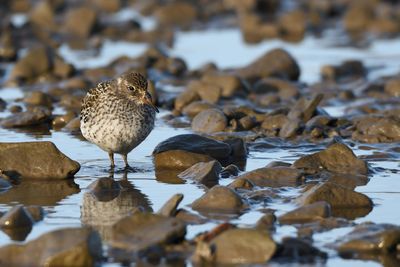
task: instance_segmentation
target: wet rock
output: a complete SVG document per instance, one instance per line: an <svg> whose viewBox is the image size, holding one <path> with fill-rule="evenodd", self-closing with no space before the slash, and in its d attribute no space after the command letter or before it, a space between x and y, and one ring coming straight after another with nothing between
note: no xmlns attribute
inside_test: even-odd
<svg viewBox="0 0 400 267"><path fill-rule="evenodd" d="M246 206L246 205L237 193L235 193L232 189L222 186L216 185L210 189L202 196L196 200L192 204L192 209L207 213L238 213L242 211Z"/></svg>
<svg viewBox="0 0 400 267"><path fill-rule="evenodd" d="M11 188L12 186L12 185L8 180L1 178L0 179L0 192L6 191L7 190ZM1 171L0 175L3 176L2 171Z"/></svg>
<svg viewBox="0 0 400 267"><path fill-rule="evenodd" d="M247 66L236 71L237 75L242 78L254 81L254 80L266 77L281 77L286 78L290 80L298 80L300 73L300 69L297 63L293 57L289 53L284 50L280 49L275 49L268 52L255 61L251 63Z"/></svg>
<svg viewBox="0 0 400 267"><path fill-rule="evenodd" d="M273 231L274 229L274 225L277 219L273 211L269 212L266 212L256 223L255 228L261 230L266 230Z"/></svg>
<svg viewBox="0 0 400 267"><path fill-rule="evenodd" d="M239 24L244 41L248 43L258 43L265 39L277 38L279 34L279 29L277 25L273 23L267 23L263 22L261 18L256 14L249 12L239 12Z"/></svg>
<svg viewBox="0 0 400 267"><path fill-rule="evenodd" d="M221 94L222 88L217 85L208 82L200 81L192 81L189 86L193 90L195 90L202 100L212 104L216 104L219 100L221 96Z"/></svg>
<svg viewBox="0 0 400 267"><path fill-rule="evenodd" d="M34 205L30 205L32 206L28 206L24 207L25 209L30 215L34 222L38 222L42 220L43 220L45 212L43 208L40 206Z"/></svg>
<svg viewBox="0 0 400 267"><path fill-rule="evenodd" d="M271 238L268 232L254 229L230 229L225 231L212 240L209 246L215 248L211 250L211 255L202 255L196 251L199 255L195 255L201 260L214 262L218 264L264 264L272 257L275 252L277 247L275 243Z"/></svg>
<svg viewBox="0 0 400 267"><path fill-rule="evenodd" d="M176 218L181 220L185 222L187 224L203 224L207 222L209 220L197 214L195 214L184 209L179 209L175 215Z"/></svg>
<svg viewBox="0 0 400 267"><path fill-rule="evenodd" d="M53 128L58 129L62 128L72 120L77 117L76 116L73 112L71 112L65 113L67 114L57 116L52 120L52 124Z"/></svg>
<svg viewBox="0 0 400 267"><path fill-rule="evenodd" d="M315 115L318 104L320 103L323 98L323 94L317 94L310 99L302 98L298 101L296 103L293 107L288 114L288 118L293 120L298 119L302 120L305 124L307 122Z"/></svg>
<svg viewBox="0 0 400 267"><path fill-rule="evenodd" d="M320 220L321 218L325 218L330 217L331 213L331 209L329 204L325 201L316 202L308 205L303 206L291 211L286 213L279 217L279 222L282 224L305 223L311 221Z"/></svg>
<svg viewBox="0 0 400 267"><path fill-rule="evenodd" d="M195 164L178 175L181 178L187 180L187 179L196 181L197 182L203 184L208 187L211 187L218 184L219 179L219 175L222 169L221 165L218 161L214 160L213 161L207 162L200 162Z"/></svg>
<svg viewBox="0 0 400 267"><path fill-rule="evenodd" d="M35 181L25 180L17 186L12 187L11 189L6 192L2 192L0 195L0 202L8 204L16 203L17 202L27 206L31 205L46 206L54 206L66 197L80 192L79 186L72 181L74 180L63 180L41 181ZM40 192L40 196L38 196L38 192Z"/></svg>
<svg viewBox="0 0 400 267"><path fill-rule="evenodd" d="M83 7L78 7L69 9L66 16L64 23L64 30L68 33L75 36L82 38L87 38L92 33L94 29L96 24L97 18L95 11L89 7L85 7L81 6Z"/></svg>
<svg viewBox="0 0 400 267"><path fill-rule="evenodd" d="M400 141L400 119L395 117L369 116L365 116L355 120L355 130L352 135L352 139L359 141L368 143L387 142L395 142Z"/></svg>
<svg viewBox="0 0 400 267"><path fill-rule="evenodd" d="M55 56L53 64L53 72L57 78L58 77L64 79L71 77L75 72L75 69L73 65L68 63L62 58L59 56Z"/></svg>
<svg viewBox="0 0 400 267"><path fill-rule="evenodd" d="M275 78L265 78L256 82L253 87L252 92L256 94L278 94L281 99L283 99L288 100L298 96L299 94L299 88L293 83L292 82L281 79Z"/></svg>
<svg viewBox="0 0 400 267"><path fill-rule="evenodd" d="M4 119L1 123L2 126L6 128L13 128L26 127L38 125L45 123L46 123L50 120L51 112L51 111L46 108L42 107L35 107L31 109L31 110L23 112L16 113L9 116Z"/></svg>
<svg viewBox="0 0 400 267"><path fill-rule="evenodd" d="M395 225L387 224L379 224L365 223L356 226L353 231L338 240L337 249L342 256L347 256L356 255L360 253L385 253L394 252L396 248L400 242L400 227Z"/></svg>
<svg viewBox="0 0 400 267"><path fill-rule="evenodd" d="M0 227L3 228L31 228L34 222L33 218L31 216L27 210L21 205L17 205L10 210L0 218Z"/></svg>
<svg viewBox="0 0 400 267"><path fill-rule="evenodd" d="M253 182L245 178L236 178L235 180L228 185L228 187L235 190L236 189L245 189L250 190L255 186Z"/></svg>
<svg viewBox="0 0 400 267"><path fill-rule="evenodd" d="M351 149L344 144L340 143L334 143L324 150L313 154L302 157L293 163L293 167L304 170L305 172L310 174L319 172L325 170L332 172L339 173L360 174L364 174L364 175L368 173L368 166L366 162L360 159L358 159Z"/></svg>
<svg viewBox="0 0 400 267"><path fill-rule="evenodd" d="M306 31L306 23L307 23L306 19L306 14L299 10L295 10L284 14L279 17L279 21L278 22L280 34L281 34L283 39L290 41L294 41L294 42L302 40Z"/></svg>
<svg viewBox="0 0 400 267"><path fill-rule="evenodd" d="M304 193L296 200L303 205L310 204L321 201L326 201L330 205L332 209L339 208L348 208L350 209L363 208L371 210L373 205L372 201L365 195L334 183L328 182L316 185Z"/></svg>
<svg viewBox="0 0 400 267"><path fill-rule="evenodd" d="M182 200L183 198L183 194L176 194L170 198L160 209L157 213L164 216L168 217L171 216L175 216L177 212L177 208L179 204Z"/></svg>
<svg viewBox="0 0 400 267"><path fill-rule="evenodd" d="M236 165L232 164L231 164L222 169L222 170L220 174L221 178L227 178L231 176L237 176L240 171L240 170Z"/></svg>
<svg viewBox="0 0 400 267"><path fill-rule="evenodd" d="M186 233L186 227L183 222L175 218L155 214L139 212L122 219L113 225L113 236L110 245L115 248L136 253L156 245L160 245L174 243L183 239Z"/></svg>
<svg viewBox="0 0 400 267"><path fill-rule="evenodd" d="M51 97L47 94L40 91L34 91L36 92L29 93L23 100L26 104L33 105L38 105L45 106L51 108L52 106L52 101Z"/></svg>
<svg viewBox="0 0 400 267"><path fill-rule="evenodd" d="M270 115L266 116L261 125L262 128L267 130L270 131L280 130L285 125L289 122L289 121L286 115L282 114L277 114L275 115Z"/></svg>
<svg viewBox="0 0 400 267"><path fill-rule="evenodd" d="M303 177L303 173L296 169L288 167L277 167L269 168L263 167L265 168L259 168L248 172L241 175L237 177L237 179L242 178L250 180L253 183L258 186L265 187L279 187L292 186L296 186L302 183Z"/></svg>
<svg viewBox="0 0 400 267"><path fill-rule="evenodd" d="M100 238L98 234L86 228L66 228L47 233L34 240L22 245L16 244L7 245L0 248L0 264L6 266L94 266L96 262L100 261L102 254L102 247Z"/></svg>
<svg viewBox="0 0 400 267"><path fill-rule="evenodd" d="M75 117L75 118L71 120L66 124L64 128L72 132L80 132L80 119L79 117Z"/></svg>
<svg viewBox="0 0 400 267"><path fill-rule="evenodd" d="M174 104L175 110L180 111L186 106L192 102L200 100L200 96L198 94L196 90L196 88L191 87L190 84L189 85L175 100Z"/></svg>
<svg viewBox="0 0 400 267"><path fill-rule="evenodd" d="M369 180L368 176L364 175L341 174L332 174L328 179L329 182L335 183L353 190L356 188L354 187L366 185L369 181Z"/></svg>
<svg viewBox="0 0 400 267"><path fill-rule="evenodd" d="M231 97L242 90L244 88L243 87L242 83L238 77L233 75L221 73L210 73L212 74L207 74L203 76L202 75L201 81L202 81L215 85L220 88L221 88L221 96L226 97Z"/></svg>
<svg viewBox="0 0 400 267"><path fill-rule="evenodd" d="M191 103L183 108L182 113L187 116L191 118L195 117L196 115L205 110L217 108L217 106L213 104L209 103L205 101L195 101Z"/></svg>
<svg viewBox="0 0 400 267"><path fill-rule="evenodd" d="M13 82L18 82L16 83L30 81L48 72L51 68L51 64L49 55L49 51L44 47L31 48L24 57L17 61L12 70L10 74L9 80Z"/></svg>
<svg viewBox="0 0 400 267"><path fill-rule="evenodd" d="M362 62L357 60L350 60L342 63L341 65L337 66L327 65L322 67L321 70L321 75L323 79L328 80L334 81L341 82L348 80L364 78L366 76L367 72Z"/></svg>
<svg viewBox="0 0 400 267"><path fill-rule="evenodd" d="M290 237L282 238L282 242L281 246L274 257L274 261L275 260L287 263L288 262L293 262L305 264L308 263L320 263L321 261L325 261L327 257L327 253L321 251L310 244L304 240L297 238Z"/></svg>
<svg viewBox="0 0 400 267"><path fill-rule="evenodd" d="M121 1L119 0L90 0L91 3L97 8L103 11L112 13L113 12L117 12L121 7Z"/></svg>
<svg viewBox="0 0 400 267"><path fill-rule="evenodd" d="M5 110L7 106L7 102L1 98L0 99L0 111L4 111Z"/></svg>
<svg viewBox="0 0 400 267"><path fill-rule="evenodd" d="M300 119L296 118L294 119L290 119L283 124L282 127L279 132L279 137L284 138L290 138L294 137L299 133L301 132L301 128L303 127L303 123Z"/></svg>
<svg viewBox="0 0 400 267"><path fill-rule="evenodd" d="M20 177L32 179L64 179L73 177L75 173L79 171L80 167L79 163L70 159L60 151L57 148L53 143L45 141L43 142L33 142L11 143L0 143L0 169L5 173L19 178Z"/></svg>
<svg viewBox="0 0 400 267"><path fill-rule="evenodd" d="M363 3L363 1L356 1L352 4L350 4L343 18L343 23L344 27L349 33L353 33L362 32L366 30L370 21L373 16L373 11L368 3Z"/></svg>
<svg viewBox="0 0 400 267"><path fill-rule="evenodd" d="M11 31L10 31L4 30L6 31L2 31L2 33L0 36L0 62L5 61L14 61L17 57L17 50L13 41Z"/></svg>
<svg viewBox="0 0 400 267"><path fill-rule="evenodd" d="M206 133L211 133L223 131L226 128L227 124L227 119L223 112L218 109L213 108L215 109L211 109L205 110L196 115L193 119L192 124L192 128L194 131Z"/></svg>
<svg viewBox="0 0 400 267"><path fill-rule="evenodd" d="M197 16L197 10L192 4L184 2L174 2L158 7L154 14L158 21L160 25L171 26L180 26L185 28L191 25L193 21Z"/></svg>
<svg viewBox="0 0 400 267"><path fill-rule="evenodd" d="M396 97L400 97L400 79L389 79L385 84L384 91L391 96Z"/></svg>

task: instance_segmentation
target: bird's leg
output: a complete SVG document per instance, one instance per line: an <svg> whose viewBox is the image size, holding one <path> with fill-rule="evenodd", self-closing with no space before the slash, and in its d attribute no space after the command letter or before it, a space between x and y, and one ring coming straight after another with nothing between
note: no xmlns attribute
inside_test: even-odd
<svg viewBox="0 0 400 267"><path fill-rule="evenodd" d="M111 152L108 153L111 164L110 167L113 168L115 167L114 158L114 154Z"/></svg>
<svg viewBox="0 0 400 267"><path fill-rule="evenodd" d="M125 168L128 169L130 167L127 159L127 154L122 154L122 158L123 158L125 164Z"/></svg>

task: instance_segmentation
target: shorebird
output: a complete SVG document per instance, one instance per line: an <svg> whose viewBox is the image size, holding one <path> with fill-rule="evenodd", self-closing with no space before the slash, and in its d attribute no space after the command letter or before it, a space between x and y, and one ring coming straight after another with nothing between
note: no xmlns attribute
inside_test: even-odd
<svg viewBox="0 0 400 267"><path fill-rule="evenodd" d="M121 154L125 163L125 167L129 167L127 155L147 137L154 127L155 117L158 111L157 107L153 104L151 96L147 89L148 82L146 78L137 72L132 72L121 76L115 79L99 83L97 86L89 90L83 100L80 118L80 128L83 136L89 141L95 144L108 153L111 163L111 167L115 167L114 158L114 154Z"/></svg>

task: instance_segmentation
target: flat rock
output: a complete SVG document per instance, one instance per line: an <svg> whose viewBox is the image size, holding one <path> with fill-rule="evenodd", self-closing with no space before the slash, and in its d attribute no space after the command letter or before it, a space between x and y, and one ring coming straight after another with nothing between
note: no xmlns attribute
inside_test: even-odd
<svg viewBox="0 0 400 267"><path fill-rule="evenodd" d="M333 208L350 208L348 209L365 208L371 210L373 205L372 201L365 195L352 190L334 183L327 182L317 185L316 185L304 193L297 199L299 203L304 204L302 205L310 204L321 201L326 201Z"/></svg>
<svg viewBox="0 0 400 267"><path fill-rule="evenodd" d="M212 108L213 109L209 109L202 111L195 116L192 121L192 129L197 132L206 133L211 133L220 132L224 130L226 128L227 124L227 119L225 115L222 111L218 109Z"/></svg>
<svg viewBox="0 0 400 267"><path fill-rule="evenodd" d="M289 167L275 167L269 168L268 166L263 168L259 168L252 171L247 172L241 175L236 178L237 179L243 178L249 180L257 186L266 187L278 187L293 186L297 186L301 184L303 180L303 174L300 170Z"/></svg>
<svg viewBox="0 0 400 267"><path fill-rule="evenodd" d="M53 143L46 141L42 142L33 142L11 143L0 143L0 169L7 175L32 179L64 179L73 177L75 173L79 172L80 167L79 163L70 159L60 151L57 148Z"/></svg>
<svg viewBox="0 0 400 267"><path fill-rule="evenodd" d="M279 223L284 224L303 223L318 220L325 218L330 217L331 213L331 209L329 204L324 201L320 201L311 204L305 205L296 209L286 213L279 217Z"/></svg>
<svg viewBox="0 0 400 267"><path fill-rule="evenodd" d="M356 226L353 231L340 238L335 245L337 249L341 255L349 255L363 253L385 253L394 252L398 246L400 242L400 227L396 225L386 224L379 224L365 223Z"/></svg>
<svg viewBox="0 0 400 267"><path fill-rule="evenodd" d="M222 169L221 165L218 161L214 160L213 161L207 162L200 162L195 164L178 175L181 178L187 180L192 180L205 185L208 187L211 187L217 184L218 184L219 179L219 175Z"/></svg>
<svg viewBox="0 0 400 267"><path fill-rule="evenodd" d="M211 246L215 247L213 258L216 263L221 264L266 264L274 254L277 248L277 246L267 231L252 229L230 229L225 231L213 239L210 244Z"/></svg>
<svg viewBox="0 0 400 267"><path fill-rule="evenodd" d="M181 220L156 214L139 212L122 219L113 225L113 235L110 244L112 247L133 252L139 252L155 245L162 245L176 242L184 239L186 232L186 226Z"/></svg>
<svg viewBox="0 0 400 267"><path fill-rule="evenodd" d="M210 189L203 195L192 203L192 209L200 211L206 213L232 213L232 214L241 212L246 206L246 205L238 194L228 187L216 185Z"/></svg>
<svg viewBox="0 0 400 267"><path fill-rule="evenodd" d="M322 170L326 170L331 172L340 173L360 174L364 174L364 175L368 173L368 166L366 162L360 159L358 159L351 149L344 144L340 143L334 143L324 150L313 154L302 157L294 162L293 165L296 168L304 170L307 173L316 173Z"/></svg>
<svg viewBox="0 0 400 267"><path fill-rule="evenodd" d="M66 228L47 233L34 240L22 245L18 244L13 244L0 247L0 265L5 266L65 266L83 267L84 266L94 266L96 262L100 261L102 257L102 247L101 240L98 234L86 228Z"/></svg>
<svg viewBox="0 0 400 267"><path fill-rule="evenodd" d="M297 63L293 57L286 51L282 49L273 49L245 67L237 70L236 73L239 77L250 80L255 80L260 78L269 77L282 77L286 78L290 80L298 80L300 73L300 69Z"/></svg>

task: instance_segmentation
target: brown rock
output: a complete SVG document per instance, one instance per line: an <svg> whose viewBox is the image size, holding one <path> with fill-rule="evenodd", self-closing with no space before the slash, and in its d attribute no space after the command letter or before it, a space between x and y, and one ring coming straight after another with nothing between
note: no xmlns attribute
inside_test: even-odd
<svg viewBox="0 0 400 267"><path fill-rule="evenodd" d="M299 119L303 121L305 123L311 119L314 115L316 112L317 107L323 98L323 94L318 94L309 99L307 99L303 98L296 102L297 103L293 106L288 114L288 118L293 120L295 119Z"/></svg>
<svg viewBox="0 0 400 267"><path fill-rule="evenodd" d="M210 189L202 196L196 200L192 204L192 208L201 212L208 213L238 213L242 211L246 206L242 199L241 199L239 195L232 190L227 187L221 186L216 185Z"/></svg>
<svg viewBox="0 0 400 267"><path fill-rule="evenodd" d="M216 104L219 100L221 95L222 88L217 85L210 83L202 81L195 81L190 83L190 87L197 92L201 99L212 104Z"/></svg>
<svg viewBox="0 0 400 267"><path fill-rule="evenodd" d="M241 178L239 177L232 181L228 186L230 188L235 190L236 189L245 189L250 190L255 186L254 183L249 180L245 178Z"/></svg>
<svg viewBox="0 0 400 267"><path fill-rule="evenodd" d="M292 82L281 79L275 78L265 78L256 82L253 87L252 91L256 94L263 94L274 93L278 94L281 99L283 99L288 100L298 96L299 94L299 88L293 83Z"/></svg>
<svg viewBox="0 0 400 267"><path fill-rule="evenodd" d="M290 237L286 237L282 239L281 247L275 256L275 259L279 261L290 262L295 262L299 264L306 264L317 263L325 261L328 256L327 253L321 251L313 246L303 239Z"/></svg>
<svg viewBox="0 0 400 267"><path fill-rule="evenodd" d="M396 97L400 97L400 79L389 79L385 84L384 91L391 96Z"/></svg>
<svg viewBox="0 0 400 267"><path fill-rule="evenodd" d="M121 0L90 0L91 3L97 8L103 11L112 13L113 12L117 12L121 7Z"/></svg>
<svg viewBox="0 0 400 267"><path fill-rule="evenodd" d="M298 80L300 73L300 69L297 63L293 57L289 53L284 50L280 49L275 49L268 52L255 61L251 63L247 66L243 68L237 70L236 74L240 77L246 79L254 81L255 80L266 77L281 77L286 78L290 80Z"/></svg>
<svg viewBox="0 0 400 267"><path fill-rule="evenodd" d="M306 31L306 27L307 21L306 15L301 11L299 10L295 10L284 14L279 17L278 26L279 24L279 30L281 34L283 39L296 42L297 41L301 41L303 38Z"/></svg>
<svg viewBox="0 0 400 267"><path fill-rule="evenodd" d="M0 218L0 227L3 228L31 228L34 222L33 218L31 216L27 210L21 205L16 205Z"/></svg>
<svg viewBox="0 0 400 267"><path fill-rule="evenodd" d="M182 113L187 116L191 118L195 117L198 114L203 111L208 109L217 108L217 106L208 102L204 101L195 101L191 103L183 108Z"/></svg>
<svg viewBox="0 0 400 267"><path fill-rule="evenodd" d="M270 131L279 130L285 125L288 123L288 119L286 115L282 114L278 114L274 115L267 115L263 121L261 125L262 128Z"/></svg>
<svg viewBox="0 0 400 267"><path fill-rule="evenodd" d="M300 129L302 128L303 124L301 120L296 118L297 119L291 119L285 122L279 132L279 137L284 138L290 138L295 137L300 131L301 133Z"/></svg>
<svg viewBox="0 0 400 267"><path fill-rule="evenodd" d="M218 184L219 179L219 175L222 169L221 165L218 161L214 160L213 161L207 162L200 162L195 164L178 175L180 178L185 179L193 180L199 183L206 185L207 187L211 187Z"/></svg>
<svg viewBox="0 0 400 267"><path fill-rule="evenodd" d="M189 85L186 90L185 90L175 99L175 103L174 104L175 110L180 111L186 106L192 102L199 100L200 100L200 96L198 94L196 90L196 88L191 87L190 84Z"/></svg>
<svg viewBox="0 0 400 267"><path fill-rule="evenodd" d="M184 196L182 195L184 194L176 194L170 198L160 209L157 213L161 215L169 217L170 216L175 216L177 213L177 208L179 204L182 200Z"/></svg>
<svg viewBox="0 0 400 267"><path fill-rule="evenodd" d="M155 15L160 25L175 26L180 26L185 28L191 25L193 21L197 16L197 10L192 4L184 2L173 2L166 5L158 7L159 8L155 11Z"/></svg>
<svg viewBox="0 0 400 267"><path fill-rule="evenodd" d="M102 257L102 249L101 240L98 234L86 228L66 228L47 233L34 240L22 245L18 244L7 245L0 248L0 265L7 266L81 266L94 266L96 262L100 261Z"/></svg>
<svg viewBox="0 0 400 267"><path fill-rule="evenodd" d="M302 157L294 162L293 165L295 168L302 169L307 173L316 173L322 170L326 170L332 172L340 173L359 174L368 174L368 166L366 162L362 160L357 158L351 149L345 145L341 143L334 143L324 150L313 154Z"/></svg>
<svg viewBox="0 0 400 267"><path fill-rule="evenodd" d="M26 104L33 105L40 105L45 106L51 108L52 106L52 101L51 97L47 94L40 91L36 91L27 95L23 100Z"/></svg>
<svg viewBox="0 0 400 267"><path fill-rule="evenodd" d="M211 74L207 74L202 77L201 80L202 81L215 85L220 88L221 88L221 95L224 97L231 97L243 89L243 87L242 83L238 77L233 75L220 73L213 73Z"/></svg>
<svg viewBox="0 0 400 267"><path fill-rule="evenodd" d="M400 140L400 119L395 117L369 116L365 116L355 120L355 126L356 130L352 133L352 139L359 141L370 143L383 142L396 142Z"/></svg>
<svg viewBox="0 0 400 267"><path fill-rule="evenodd" d="M211 133L223 131L226 128L227 124L227 119L223 112L218 109L209 109L201 112L194 117L192 123L192 129L195 131L205 133Z"/></svg>
<svg viewBox="0 0 400 267"><path fill-rule="evenodd" d="M320 201L300 207L296 209L286 213L279 217L279 223L284 224L303 223L318 220L325 218L330 217L331 213L331 209L329 204L324 201Z"/></svg>
<svg viewBox="0 0 400 267"><path fill-rule="evenodd" d="M14 176L35 179L64 179L73 177L75 173L79 171L80 167L79 163L70 159L57 149L57 148L53 143L45 141L46 142L34 142L12 143L0 143L0 168L5 174L9 173Z"/></svg>
<svg viewBox="0 0 400 267"><path fill-rule="evenodd" d="M277 187L292 186L296 186L302 183L303 177L302 172L296 169L288 167L279 167L267 168L263 167L265 168L260 168L243 174L237 177L237 179L242 178L250 180L253 183L258 186L267 187Z"/></svg>
<svg viewBox="0 0 400 267"><path fill-rule="evenodd" d="M94 10L88 7L82 7L78 7L69 9L66 15L66 18L64 22L64 30L68 33L81 38L88 38L94 29L97 20L97 16Z"/></svg>
<svg viewBox="0 0 400 267"><path fill-rule="evenodd" d="M6 128L13 128L26 127L38 125L43 124L49 122L51 114L50 110L46 108L38 106L31 109L27 111L13 114L8 117L5 118L1 123L2 126Z"/></svg>

